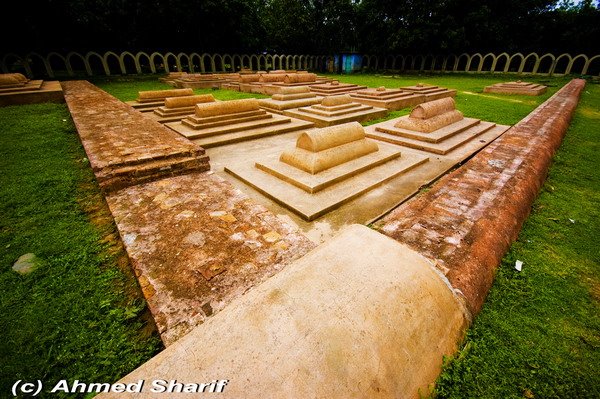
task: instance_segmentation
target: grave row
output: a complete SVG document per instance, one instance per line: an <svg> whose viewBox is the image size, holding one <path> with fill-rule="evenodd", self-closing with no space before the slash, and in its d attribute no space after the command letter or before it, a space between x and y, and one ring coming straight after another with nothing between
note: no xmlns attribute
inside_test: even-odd
<svg viewBox="0 0 600 399"><path fill-rule="evenodd" d="M169 128L204 148L211 148L293 132L299 133L296 147L277 153L273 152L264 159L251 160L245 165L225 165L224 170L244 182L275 202L291 210L307 221L313 220L400 175L407 174L428 162L430 157L447 155L486 133L496 138L509 127L466 117L455 108L454 90L422 84L398 89L387 89L383 87L372 89L357 86L357 90L347 92L349 85L328 82L320 85L335 90L336 95L319 95L306 85L281 85L270 99L245 99L219 102L211 95L194 95L191 88L146 92L140 92L138 100L130 104L151 118L163 122ZM404 108L410 105L416 105L409 115L375 124L365 129L358 122L385 117L390 109ZM401 151L402 147L416 151ZM343 90L338 92L336 86L341 86ZM295 76L313 75L304 73Z"/></svg>

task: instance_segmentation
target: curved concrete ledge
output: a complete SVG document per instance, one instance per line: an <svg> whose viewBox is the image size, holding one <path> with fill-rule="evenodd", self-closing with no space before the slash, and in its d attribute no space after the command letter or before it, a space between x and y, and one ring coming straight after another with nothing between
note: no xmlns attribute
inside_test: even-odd
<svg viewBox="0 0 600 399"><path fill-rule="evenodd" d="M431 190L398 208L383 219L377 226L385 234L435 260L436 266L446 275L453 286L465 295L470 310L474 315L479 311L492 284L496 269L505 253L516 238L545 179L554 153L561 144L585 84L584 80L574 79L517 124L460 168L440 180Z"/></svg>
<svg viewBox="0 0 600 399"><path fill-rule="evenodd" d="M209 383L215 380L229 380L220 398L303 398L312 397L335 398L415 398L427 391L439 373L443 355L453 353L468 323L467 311L445 280L426 258L389 238L364 226L353 224L334 238L288 266L282 271L245 295L120 381L127 384L145 380L140 393L105 393L97 398L190 398L190 393L152 393L152 380L176 380L180 383Z"/></svg>

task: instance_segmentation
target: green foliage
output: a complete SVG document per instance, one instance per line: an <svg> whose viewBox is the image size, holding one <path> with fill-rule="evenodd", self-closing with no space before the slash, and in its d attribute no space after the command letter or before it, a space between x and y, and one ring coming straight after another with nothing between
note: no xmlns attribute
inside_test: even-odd
<svg viewBox="0 0 600 399"><path fill-rule="evenodd" d="M354 50L370 54L472 52L559 52L600 54L600 41L594 39L600 36L600 12L597 1L587 0L576 3L570 0L518 0L502 1L448 0L440 2L416 0L206 0L199 2L188 0L167 0L158 2L95 0L41 0L33 8L28 2L15 2L11 11L20 18L7 18L0 26L0 36L12 38L3 43L7 50L23 53L33 50L45 52L56 50L66 53L72 51L172 51L233 53L238 52L276 52L290 54L323 54Z"/></svg>
<svg viewBox="0 0 600 399"><path fill-rule="evenodd" d="M48 385L65 378L97 382L113 382L152 356L162 345L144 320L145 303L127 264L122 270L117 262L120 252L114 243L117 233L98 189L65 104L42 104L0 108L0 123L3 127L0 154L0 282L2 288L0 295L0 396L6 396L15 380L42 380ZM10 269L19 256L32 251L44 261L43 265L31 274L22 276ZM103 219L92 223L90 216L104 212ZM112 244L105 237L113 237Z"/></svg>
<svg viewBox="0 0 600 399"><path fill-rule="evenodd" d="M600 231L600 177L597 166L600 161L597 132L600 124L600 86L589 84L585 89L575 117L562 145L556 156L545 185L519 237L503 260L483 309L470 330L460 353L447 363L437 383L436 394L440 398L600 398L600 375L597 369L600 358L600 252L597 242ZM516 260L525 262L521 273L513 268Z"/></svg>

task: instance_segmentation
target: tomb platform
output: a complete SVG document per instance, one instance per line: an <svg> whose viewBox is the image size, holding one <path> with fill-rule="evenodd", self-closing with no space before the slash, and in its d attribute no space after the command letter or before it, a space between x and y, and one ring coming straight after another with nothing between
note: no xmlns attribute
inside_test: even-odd
<svg viewBox="0 0 600 399"><path fill-rule="evenodd" d="M292 109L282 111L286 115L313 122L318 127L325 127L355 121L362 122L387 116L388 110L384 108L380 108L362 104L356 102L348 95L333 96L325 97L320 104ZM311 89L314 94L315 92Z"/></svg>
<svg viewBox="0 0 600 399"><path fill-rule="evenodd" d="M515 82L511 82L499 83L484 87L484 93L492 93L507 94L522 95L535 96L543 94L547 91L547 86L542 85L533 83L525 82L519 80Z"/></svg>
<svg viewBox="0 0 600 399"><path fill-rule="evenodd" d="M138 99L133 101L127 101L126 104L141 112L151 112L160 107L165 105L165 99L169 97L174 97L191 96L195 94L191 88L185 88L183 89L153 90L149 91L142 91L138 92Z"/></svg>
<svg viewBox="0 0 600 399"><path fill-rule="evenodd" d="M389 110L398 110L416 105L426 101L424 94L398 89L388 89L383 86L375 89L370 88L353 92L350 95L354 101L363 104L381 108L385 108Z"/></svg>
<svg viewBox="0 0 600 399"><path fill-rule="evenodd" d="M84 81L68 81L62 83L65 93L65 98L96 179L101 189L106 192L111 192L130 186L169 177L208 170L210 166L204 149L150 119L88 82Z"/></svg>
<svg viewBox="0 0 600 399"><path fill-rule="evenodd" d="M270 95L278 93L280 88L285 87L296 87L309 86L317 84L324 84L332 80L331 79L320 77L313 73L300 72L293 74L284 74L283 79L264 85L262 89L263 94Z"/></svg>
<svg viewBox="0 0 600 399"><path fill-rule="evenodd" d="M166 126L203 147L207 148L300 130L312 127L313 123L281 115L270 113L260 108L257 99L247 99L201 104L196 104L195 115L187 117L179 122L166 123Z"/></svg>
<svg viewBox="0 0 600 399"><path fill-rule="evenodd" d="M293 86L291 87L277 87L277 92L269 99L263 99L259 100L259 106L264 109L270 112L282 114L286 110L319 104L324 99L311 92L308 86Z"/></svg>
<svg viewBox="0 0 600 399"><path fill-rule="evenodd" d="M22 74L18 73L8 73L6 74L0 74L0 106L18 105L48 102L64 102L64 97L62 88L59 81L30 80Z"/></svg>
<svg viewBox="0 0 600 399"><path fill-rule="evenodd" d="M229 82L231 78L223 75L217 74L189 74L181 78L175 80L175 87L180 88L204 89L217 88L215 89L221 88L222 85Z"/></svg>
<svg viewBox="0 0 600 399"><path fill-rule="evenodd" d="M396 177L409 171L428 161L428 156L417 154L403 155L398 147L373 141L365 137L364 129L357 121L327 128L307 130L298 137L295 148L286 150L281 153L272 153L251 164L225 166L225 171L239 179L282 206L292 211L305 220L311 221L329 212Z"/></svg>
<svg viewBox="0 0 600 399"><path fill-rule="evenodd" d="M226 83L224 83L221 85L221 89L228 90L236 91L240 91L240 85L239 81L230 81Z"/></svg>
<svg viewBox="0 0 600 399"><path fill-rule="evenodd" d="M261 73L255 73L251 74L241 75L238 84L238 91L245 92L249 93L262 94L262 87L265 83L261 82L260 79L263 74Z"/></svg>
<svg viewBox="0 0 600 399"><path fill-rule="evenodd" d="M194 114L195 110L195 105L201 103L211 103L216 101L212 94L204 94L199 95L176 97L170 97L165 99L165 105L155 109L152 113L148 112L143 114L148 117L161 123L180 121L186 117Z"/></svg>
<svg viewBox="0 0 600 399"><path fill-rule="evenodd" d="M334 80L329 82L311 85L310 86L311 91L321 96L330 96L346 94L354 92L361 90L367 89L367 87L353 84L345 83L341 83L338 81Z"/></svg>
<svg viewBox="0 0 600 399"><path fill-rule="evenodd" d="M166 76L159 78L159 81L174 87L176 86L176 80L181 79L187 76L189 74L186 72L169 72Z"/></svg>
<svg viewBox="0 0 600 399"><path fill-rule="evenodd" d="M425 102L437 100L443 98L456 96L456 90L430 85L419 83L413 86L401 87L400 89L405 91L409 91L417 94L421 94L425 96Z"/></svg>
<svg viewBox="0 0 600 399"><path fill-rule="evenodd" d="M453 151L480 136L492 130L497 137L510 127L506 126L471 118L465 118L461 112L455 109L455 100L449 97L421 104L415 107L409 115L370 126L367 133L367 137L423 151L432 154L445 155Z"/></svg>

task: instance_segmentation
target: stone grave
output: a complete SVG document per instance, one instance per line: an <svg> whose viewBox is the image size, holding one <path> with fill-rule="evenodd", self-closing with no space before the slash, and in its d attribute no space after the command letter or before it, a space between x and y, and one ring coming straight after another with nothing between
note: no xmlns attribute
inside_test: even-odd
<svg viewBox="0 0 600 399"><path fill-rule="evenodd" d="M260 80L262 73L256 73L252 74L241 75L238 84L238 91L261 94L261 90L263 83L260 82ZM223 88L228 88L228 85L224 85Z"/></svg>
<svg viewBox="0 0 600 399"><path fill-rule="evenodd" d="M390 110L397 110L416 105L425 102L425 95L400 89L387 89L382 86L375 89L374 88L370 88L353 92L350 95L354 101L363 104L383 108Z"/></svg>
<svg viewBox="0 0 600 399"><path fill-rule="evenodd" d="M317 127L325 127L355 121L360 122L380 118L387 115L388 110L384 108L380 108L362 104L356 102L347 94L341 95L325 97L320 104L294 109L285 110L283 113L289 116L314 122Z"/></svg>
<svg viewBox="0 0 600 399"><path fill-rule="evenodd" d="M319 97L315 94L311 92L308 86L297 86L287 87L283 86L278 88L277 93L273 94L270 99L263 99L259 100L259 106L267 111L281 114L285 110L319 104L323 99L323 97Z"/></svg>
<svg viewBox="0 0 600 399"><path fill-rule="evenodd" d="M281 87L289 87L308 86L323 83L327 83L330 79L323 77L321 77L313 73L303 72L299 72L297 73L289 74L284 74L282 78L274 82L265 84L262 88L262 94L272 95L278 93ZM264 76L261 78L265 78L268 76Z"/></svg>
<svg viewBox="0 0 600 399"><path fill-rule="evenodd" d="M402 117L371 126L367 136L371 138L423 151L428 153L444 155L452 151L483 134L494 129L500 133L508 129L508 126L498 125L472 118L465 118L461 112L455 109L455 102L453 98L444 98L439 100L423 103L415 107L410 114Z"/></svg>
<svg viewBox="0 0 600 399"><path fill-rule="evenodd" d="M181 121L165 124L170 128L203 147L207 148L279 134L312 127L313 123L284 116L270 113L260 108L257 99L246 99L200 104L196 104L195 115L187 117Z"/></svg>
<svg viewBox="0 0 600 399"><path fill-rule="evenodd" d="M321 129L311 129L300 134L295 147L284 151L280 154L275 152L244 165L225 166L225 171L231 174L281 205L291 210L306 220L313 220L399 175L407 172L428 161L428 156L411 154L404 156L396 146L380 143L366 138L364 129L357 121Z"/></svg>
<svg viewBox="0 0 600 399"><path fill-rule="evenodd" d="M171 86L175 86L175 81L179 79L183 78L189 74L186 72L169 72L166 76L159 78L159 81L169 85Z"/></svg>
<svg viewBox="0 0 600 399"><path fill-rule="evenodd" d="M5 74L0 74L0 106L16 105L47 102L64 102L64 97L61 85L58 81L52 81L46 82L42 80L30 80L22 74L18 73L7 73Z"/></svg>
<svg viewBox="0 0 600 399"><path fill-rule="evenodd" d="M351 93L356 91L361 90L367 89L367 87L358 85L345 83L341 83L337 80L333 80L333 81L325 83L321 83L310 86L311 91L321 96L329 96L345 94Z"/></svg>
<svg viewBox="0 0 600 399"><path fill-rule="evenodd" d="M437 100L443 98L456 96L456 90L450 89L445 88L432 85L428 85L421 83L419 83L413 86L402 87L399 89L403 90L413 92L417 94L421 94L425 96L425 102Z"/></svg>
<svg viewBox="0 0 600 399"><path fill-rule="evenodd" d="M195 105L201 103L210 103L216 101L212 94L200 94L202 95L197 95L177 97L169 97L164 100L164 105L156 109L151 113L144 113L149 117L161 123L179 121L186 117L194 114L195 110Z"/></svg>
<svg viewBox="0 0 600 399"><path fill-rule="evenodd" d="M227 83L231 80L235 80L239 79L239 74L189 74L177 79L174 82L175 87L180 88L205 89L213 88L216 89L220 88L223 84Z"/></svg>
<svg viewBox="0 0 600 399"><path fill-rule="evenodd" d="M499 83L484 87L484 92L489 93L510 94L535 96L540 95L546 92L547 86L542 85L533 83L519 81L512 82Z"/></svg>
<svg viewBox="0 0 600 399"><path fill-rule="evenodd" d="M183 89L176 89L160 90L142 91L138 92L138 99L133 101L127 101L126 103L141 112L151 112L165 104L165 99L169 97L174 97L191 96L195 94L191 88L187 88Z"/></svg>

